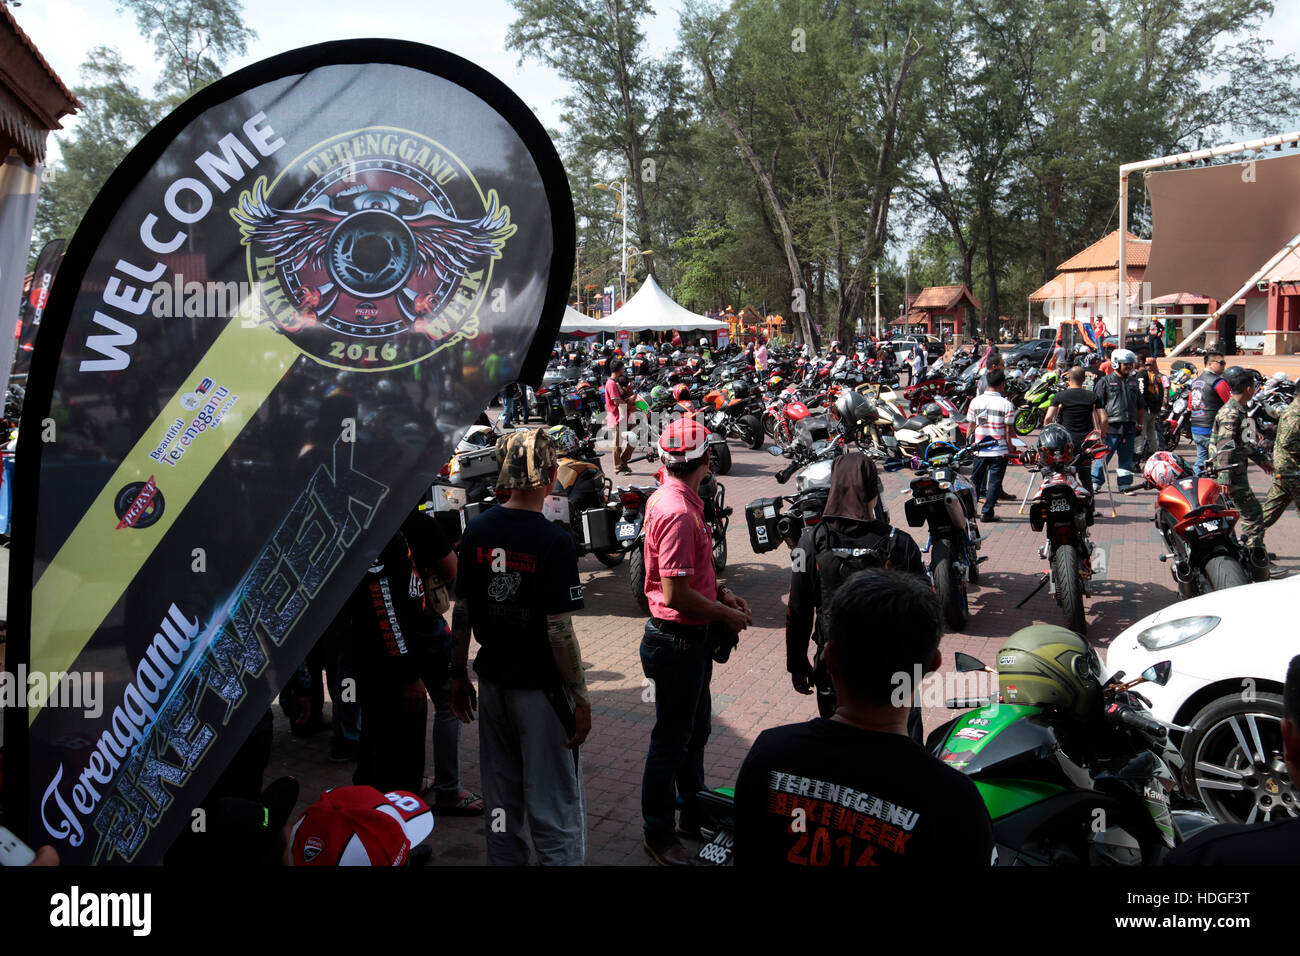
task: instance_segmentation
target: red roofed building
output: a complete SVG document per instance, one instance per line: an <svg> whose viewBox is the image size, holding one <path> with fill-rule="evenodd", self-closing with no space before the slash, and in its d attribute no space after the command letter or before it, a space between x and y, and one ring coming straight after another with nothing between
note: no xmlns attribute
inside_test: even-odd
<svg viewBox="0 0 1300 956"><path fill-rule="evenodd" d="M1029 295L1030 302L1042 304L1044 317L1054 329L1063 321L1071 319L1088 321L1100 315L1111 334L1117 329L1118 251L1118 229L1059 264L1057 276ZM1143 276L1149 260L1151 244L1129 233L1126 240L1126 277L1127 295L1130 305L1126 312L1134 311ZM1140 323L1131 319L1131 328L1136 330Z"/></svg>
<svg viewBox="0 0 1300 956"><path fill-rule="evenodd" d="M891 326L905 326L908 331L923 331L928 334L939 336L962 333L980 306L964 284L924 288L920 293L908 296L904 315L891 321Z"/></svg>

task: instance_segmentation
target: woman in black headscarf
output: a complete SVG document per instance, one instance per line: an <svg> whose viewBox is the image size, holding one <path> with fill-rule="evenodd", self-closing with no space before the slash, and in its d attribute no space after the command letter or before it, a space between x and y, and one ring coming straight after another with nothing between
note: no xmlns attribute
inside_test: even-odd
<svg viewBox="0 0 1300 956"><path fill-rule="evenodd" d="M835 710L835 693L820 657L825 638L819 609L828 605L831 595L823 595L819 558L825 563L831 549L870 550L876 557L863 562L924 576L926 572L919 547L907 532L894 528L876 517L877 505L883 487L874 461L865 454L853 453L836 458L832 469L830 490L820 523L804 529L792 556L792 574L786 626L787 669L797 692L810 695L816 686L820 715L828 718ZM908 729L920 743L919 711L914 707ZM815 664L808 663L808 638L816 638Z"/></svg>

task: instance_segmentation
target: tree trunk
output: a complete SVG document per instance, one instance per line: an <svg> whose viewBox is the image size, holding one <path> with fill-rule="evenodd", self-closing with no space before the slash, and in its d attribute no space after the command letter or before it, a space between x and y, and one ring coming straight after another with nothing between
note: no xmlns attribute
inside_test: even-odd
<svg viewBox="0 0 1300 956"><path fill-rule="evenodd" d="M708 88L708 98L719 118L731 132L767 198L781 235L782 250L785 256L792 287L790 310L793 320L795 338L813 349L818 351L820 347L808 313L807 291L785 206L776 191L774 177L763 166L752 145L744 135L739 123L723 106L719 98L717 85L706 56L702 56L700 66Z"/></svg>

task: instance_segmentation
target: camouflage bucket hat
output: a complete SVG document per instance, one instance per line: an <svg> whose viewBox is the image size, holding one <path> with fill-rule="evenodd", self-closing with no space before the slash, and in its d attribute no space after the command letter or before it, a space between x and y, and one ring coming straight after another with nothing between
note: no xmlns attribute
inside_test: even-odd
<svg viewBox="0 0 1300 956"><path fill-rule="evenodd" d="M517 431L499 438L497 442L497 459L500 464L500 473L496 484L497 488L526 490L549 485L550 469L557 461L553 444L543 428L529 431Z"/></svg>

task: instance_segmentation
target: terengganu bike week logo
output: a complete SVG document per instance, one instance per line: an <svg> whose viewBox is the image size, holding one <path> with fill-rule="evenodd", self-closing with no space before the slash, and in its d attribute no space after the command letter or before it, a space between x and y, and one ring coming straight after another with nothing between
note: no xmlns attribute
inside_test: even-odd
<svg viewBox="0 0 1300 956"><path fill-rule="evenodd" d="M301 154L268 185L266 176L259 177L231 211L246 247L249 275L267 315L297 347L324 365L363 371L380 371L414 364L479 332L478 311L490 291L493 265L516 228L494 189L484 194L472 172L447 148L420 134L389 127L373 127L332 136Z"/></svg>

